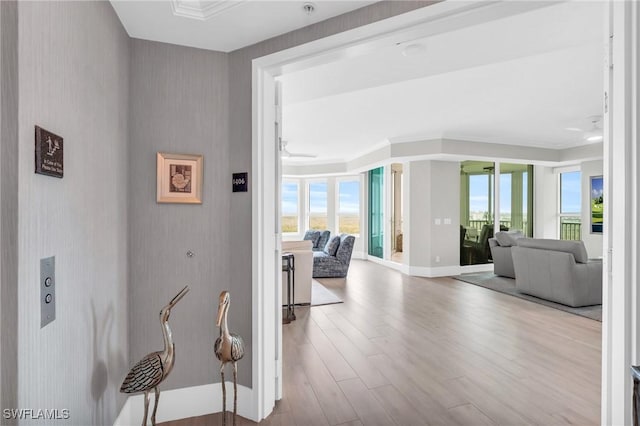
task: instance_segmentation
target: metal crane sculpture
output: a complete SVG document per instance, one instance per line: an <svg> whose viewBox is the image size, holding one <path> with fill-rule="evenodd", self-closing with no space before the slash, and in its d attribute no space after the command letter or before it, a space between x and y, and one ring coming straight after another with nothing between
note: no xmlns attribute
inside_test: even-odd
<svg viewBox="0 0 640 426"><path fill-rule="evenodd" d="M127 393L133 393L144 392L144 417L141 425L146 426L149 403L149 392L153 389L155 392L155 403L151 419L152 425L156 425L155 419L159 400L160 393L158 387L170 373L173 367L175 359L175 348L172 337L172 333L168 323L171 310L189 290L189 286L185 286L168 304L161 309L160 314L160 319L164 341L164 350L151 353L147 355L141 360L130 370L120 388L120 392Z"/></svg>
<svg viewBox="0 0 640 426"><path fill-rule="evenodd" d="M214 349L217 359L221 361L220 371L223 396L223 426L226 426L226 390L224 374L224 368L226 363L233 362L234 397L234 403L233 426L236 426L237 404L237 363L244 355L245 350L244 343L241 337L233 333L229 332L227 324L227 317L230 301L230 296L228 291L223 291L219 297L219 307L216 324L220 329L220 335L215 342Z"/></svg>

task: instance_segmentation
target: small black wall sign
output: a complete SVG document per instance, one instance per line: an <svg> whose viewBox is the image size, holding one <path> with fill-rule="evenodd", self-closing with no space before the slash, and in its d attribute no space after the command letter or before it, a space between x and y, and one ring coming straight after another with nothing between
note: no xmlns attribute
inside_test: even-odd
<svg viewBox="0 0 640 426"><path fill-rule="evenodd" d="M242 173L233 173L232 178L232 192L248 192L248 175L247 171Z"/></svg>
<svg viewBox="0 0 640 426"><path fill-rule="evenodd" d="M63 138L35 125L35 173L61 178L63 177Z"/></svg>

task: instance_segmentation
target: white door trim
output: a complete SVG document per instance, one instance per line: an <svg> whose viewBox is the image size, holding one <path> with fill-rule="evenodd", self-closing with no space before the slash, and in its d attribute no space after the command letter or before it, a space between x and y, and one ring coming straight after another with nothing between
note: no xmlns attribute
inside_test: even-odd
<svg viewBox="0 0 640 426"><path fill-rule="evenodd" d="M604 116L604 155L603 168L606 192L604 219L605 223L603 239L606 245L603 278L602 374L602 400L601 423L608 425L632 425L632 380L630 374L630 366L639 364L638 349L639 294L638 289L639 272L638 268L640 220L638 216L640 198L638 194L639 163L638 136L640 129L640 105L639 70L640 44L638 40L640 27L640 7L637 2L624 2L612 1L607 4L609 8L607 23L608 31L605 35L608 55L606 59L607 69L605 73L605 103L609 106Z"/></svg>
<svg viewBox="0 0 640 426"><path fill-rule="evenodd" d="M477 1L473 2L443 2L275 53L253 60L252 146L253 168L252 215L253 219L252 246L253 325L252 329L254 406L258 412L253 418L262 419L270 413L275 403L275 363L271 362L276 349L273 343L277 326L281 312L276 308L275 289L278 281L273 272L276 267L273 254L277 249L273 224L275 207L275 189L274 128L267 122L275 116L275 108L271 98L275 78L283 73L303 69L396 43L399 35L404 41L513 15L551 4L543 2L510 2L506 1L488 2ZM621 411L620 404L613 408L610 398L603 397L602 418L612 410ZM603 340L603 353L612 351L611 342ZM603 369L603 384L609 380L610 369ZM612 325L604 318L603 328ZM605 300L612 304L611 298L605 296ZM620 361L612 358L613 363L617 365Z"/></svg>

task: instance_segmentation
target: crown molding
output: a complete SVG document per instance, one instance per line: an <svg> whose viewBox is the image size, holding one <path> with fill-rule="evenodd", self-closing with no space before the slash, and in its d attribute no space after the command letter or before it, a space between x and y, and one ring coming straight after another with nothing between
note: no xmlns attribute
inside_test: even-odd
<svg viewBox="0 0 640 426"><path fill-rule="evenodd" d="M206 21L231 9L242 4L245 0L238 0L228 1L220 0L216 1L194 0L171 0L172 13L176 16L178 16L202 21Z"/></svg>

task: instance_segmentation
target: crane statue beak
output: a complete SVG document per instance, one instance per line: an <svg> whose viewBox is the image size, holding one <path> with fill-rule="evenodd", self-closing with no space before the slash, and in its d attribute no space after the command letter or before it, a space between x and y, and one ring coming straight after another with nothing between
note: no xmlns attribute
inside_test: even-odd
<svg viewBox="0 0 640 426"><path fill-rule="evenodd" d="M167 306L170 309L174 307L189 291L190 289L188 285L187 285L171 300Z"/></svg>
<svg viewBox="0 0 640 426"><path fill-rule="evenodd" d="M224 312L224 304L222 303L220 303L217 317L216 326L219 327L220 327L222 320Z"/></svg>
<svg viewBox="0 0 640 426"><path fill-rule="evenodd" d="M222 320L224 315L225 309L228 305L229 301L229 292L225 290L226 291L222 291L219 297L219 307L216 324L217 327L220 327Z"/></svg>

